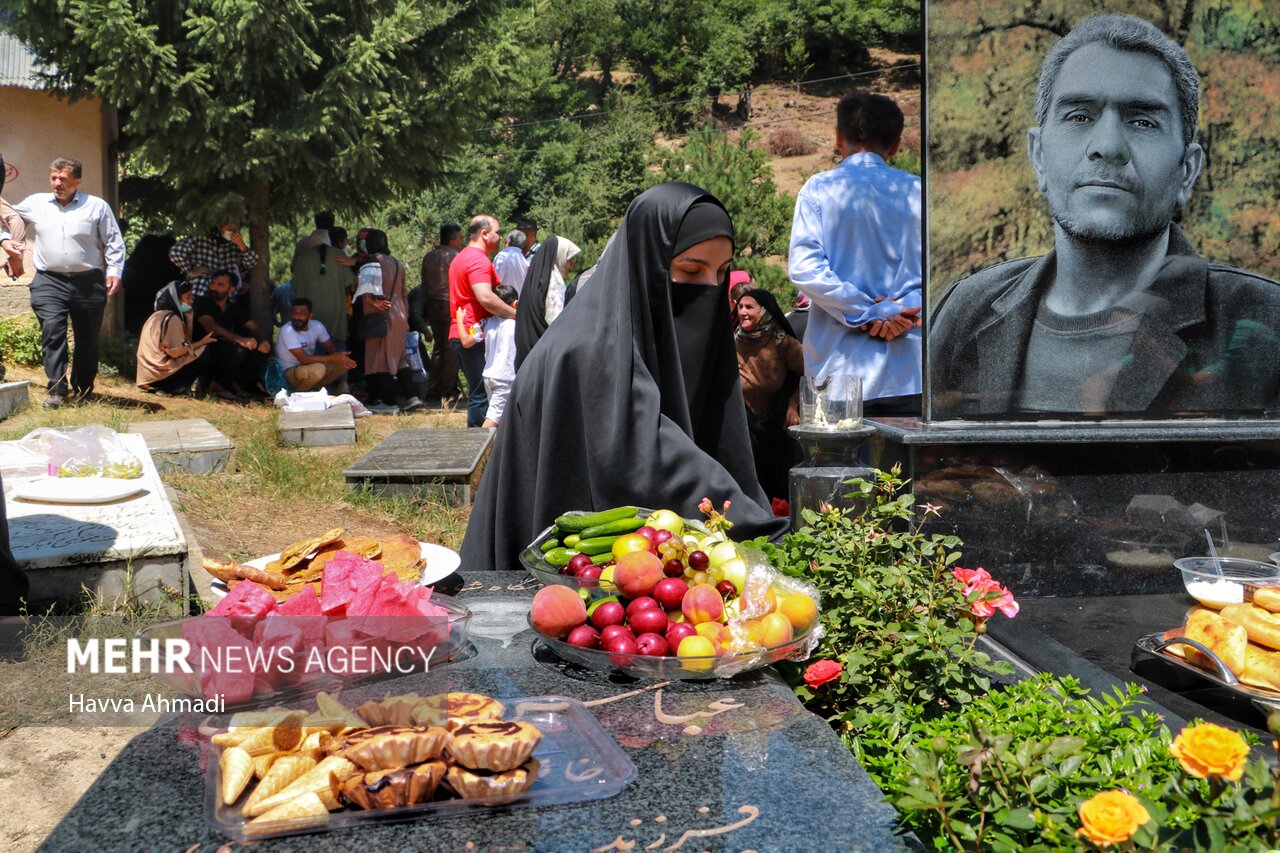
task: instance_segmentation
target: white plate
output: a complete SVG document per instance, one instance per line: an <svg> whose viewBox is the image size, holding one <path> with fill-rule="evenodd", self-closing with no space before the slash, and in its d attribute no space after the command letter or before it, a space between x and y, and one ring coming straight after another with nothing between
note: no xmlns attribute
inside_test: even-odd
<svg viewBox="0 0 1280 853"><path fill-rule="evenodd" d="M420 541L421 554L427 560L417 585L428 585L436 583L454 572L460 565L460 555L454 551L439 545ZM256 559L244 564L252 567L262 569L279 557L279 552ZM224 581L214 579L211 583L211 589L215 597L220 598L224 597L228 591Z"/></svg>
<svg viewBox="0 0 1280 853"><path fill-rule="evenodd" d="M105 504L131 497L146 491L141 479L127 479L94 477L76 478L51 477L20 484L14 488L13 497L24 501L69 504Z"/></svg>

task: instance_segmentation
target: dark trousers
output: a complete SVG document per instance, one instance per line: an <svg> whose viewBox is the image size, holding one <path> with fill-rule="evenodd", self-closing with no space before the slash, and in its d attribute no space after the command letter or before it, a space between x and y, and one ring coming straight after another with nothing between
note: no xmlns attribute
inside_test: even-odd
<svg viewBox="0 0 1280 853"><path fill-rule="evenodd" d="M425 313L433 338L432 354L428 370L429 376L428 394L443 397L452 397L457 395L459 391L458 380L459 360L449 340L449 335L451 319L449 315L449 302L445 300L427 300Z"/></svg>
<svg viewBox="0 0 1280 853"><path fill-rule="evenodd" d="M405 400L417 396L416 384L413 380L411 371L406 369L399 371L394 377L388 373L370 374L366 376L367 387L370 400L375 399L388 406L393 406L398 404L397 391Z"/></svg>
<svg viewBox="0 0 1280 853"><path fill-rule="evenodd" d="M169 393L183 393L199 378L209 373L212 366L212 347L206 347L195 360L187 364L169 376L162 379L151 382L149 387L154 390Z"/></svg>
<svg viewBox="0 0 1280 853"><path fill-rule="evenodd" d="M65 396L70 392L81 395L92 391L98 367L99 336L107 298L104 272L96 270L83 273L69 274L37 271L30 285L30 304L40 324L44 368L48 382L48 390L51 395ZM74 338L74 356L68 384L68 319Z"/></svg>
<svg viewBox="0 0 1280 853"><path fill-rule="evenodd" d="M207 348L206 352L211 351L211 375L225 390L236 391L238 385L241 390L252 390L261 379L268 355L251 350L229 341L216 341Z"/></svg>
<svg viewBox="0 0 1280 853"><path fill-rule="evenodd" d="M469 387L467 414L467 427L482 427L488 406L488 399L483 380L483 372L485 364L485 346L481 341L469 348L463 347L456 338L448 342L461 364L461 368Z"/></svg>
<svg viewBox="0 0 1280 853"><path fill-rule="evenodd" d="M916 394L880 398L864 401L863 412L864 417L919 417L922 411L921 407L922 395Z"/></svg>

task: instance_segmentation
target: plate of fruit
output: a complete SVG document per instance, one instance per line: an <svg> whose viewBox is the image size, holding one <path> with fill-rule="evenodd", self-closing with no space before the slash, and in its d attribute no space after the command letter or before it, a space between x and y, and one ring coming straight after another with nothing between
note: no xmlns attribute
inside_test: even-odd
<svg viewBox="0 0 1280 853"><path fill-rule="evenodd" d="M711 511L709 523L691 522L666 509L653 512L627 507L591 515L607 517L596 524L613 524L626 519L632 530L578 538L577 542L613 535L606 560L564 544L580 515L565 514L521 555L531 572L548 584L535 595L528 619L541 641L561 658L592 669L619 671L639 677L694 679L725 678L785 659L804 660L820 639L818 595L814 586L780 574L760 551L729 541L725 518ZM540 559L563 547L579 553L552 555L552 564L540 565ZM559 539L557 546L543 550L545 542Z"/></svg>

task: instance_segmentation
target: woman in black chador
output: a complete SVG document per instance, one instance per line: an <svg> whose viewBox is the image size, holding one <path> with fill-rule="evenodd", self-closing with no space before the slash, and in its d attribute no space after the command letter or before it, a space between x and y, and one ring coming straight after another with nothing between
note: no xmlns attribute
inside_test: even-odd
<svg viewBox="0 0 1280 853"><path fill-rule="evenodd" d="M686 517L697 517L700 498L709 497L717 508L730 499L734 538L783 535L788 521L773 517L756 477L747 430L727 300L727 269L733 253L733 225L720 202L698 187L673 182L650 189L633 201L590 283L552 324L519 370L493 452L484 473L462 547L463 570L518 569L518 552L560 514L575 509L593 511L624 505L672 509Z"/></svg>

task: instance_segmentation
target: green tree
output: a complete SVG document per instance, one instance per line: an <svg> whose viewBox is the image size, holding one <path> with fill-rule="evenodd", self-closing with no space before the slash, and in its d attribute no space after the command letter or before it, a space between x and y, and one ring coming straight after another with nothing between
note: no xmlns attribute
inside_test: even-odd
<svg viewBox="0 0 1280 853"><path fill-rule="evenodd" d="M10 0L10 30L33 46L43 63L56 67L49 82L70 96L95 93L120 111L121 149L149 175L146 205L169 214L175 227L197 230L232 214L249 223L251 242L263 259L253 278L254 313L266 316L270 224L319 209L356 212L410 187L420 187L436 180L463 140L458 129L474 128L489 97L507 77L506 58L516 52L511 28L491 26L502 0L355 2L348 0L173 0L161 3L132 3L125 0Z"/></svg>

